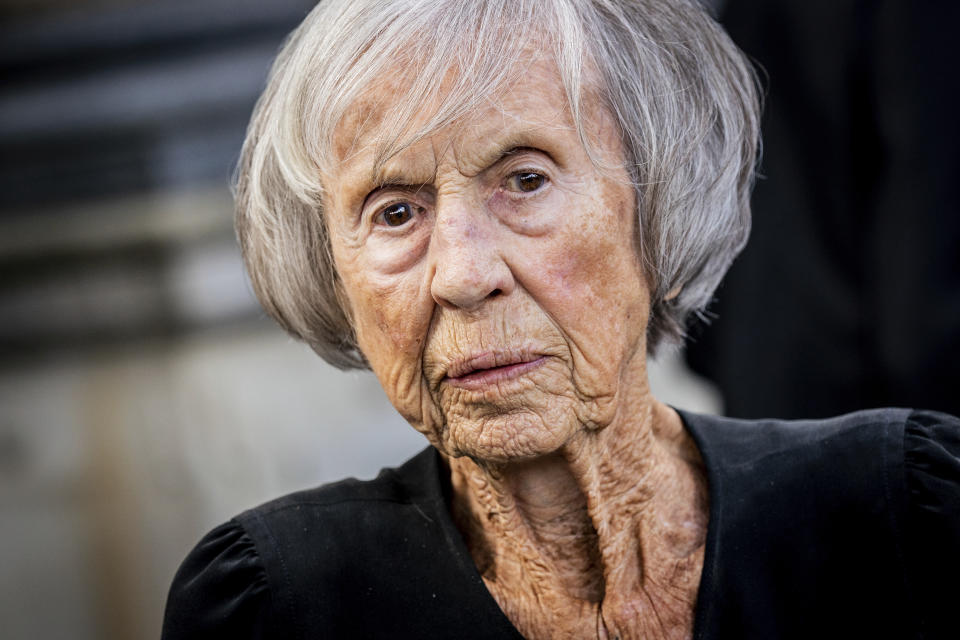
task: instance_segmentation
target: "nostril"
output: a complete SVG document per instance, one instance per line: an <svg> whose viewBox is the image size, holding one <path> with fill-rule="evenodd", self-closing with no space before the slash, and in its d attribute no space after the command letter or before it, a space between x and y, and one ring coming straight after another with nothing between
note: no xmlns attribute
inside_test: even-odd
<svg viewBox="0 0 960 640"><path fill-rule="evenodd" d="M502 294L502 290L499 288L495 288L497 289L492 290L488 295L489 298L493 298L498 296Z"/></svg>

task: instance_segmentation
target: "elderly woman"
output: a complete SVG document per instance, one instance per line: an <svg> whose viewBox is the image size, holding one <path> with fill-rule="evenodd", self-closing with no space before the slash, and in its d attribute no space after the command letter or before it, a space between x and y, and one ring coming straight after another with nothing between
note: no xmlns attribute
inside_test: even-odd
<svg viewBox="0 0 960 640"><path fill-rule="evenodd" d="M253 118L239 170L237 227L251 277L263 305L288 330L338 367L370 367L396 408L433 446L372 482L347 481L282 498L247 512L211 532L188 557L172 585L164 638L912 638L945 635L958 572L959 423L950 416L905 410L872 411L816 423L744 422L678 412L652 398L647 381L646 358L665 343L679 343L691 314L701 313L747 235L759 115L754 77L744 57L694 0L323 0L286 43Z"/></svg>

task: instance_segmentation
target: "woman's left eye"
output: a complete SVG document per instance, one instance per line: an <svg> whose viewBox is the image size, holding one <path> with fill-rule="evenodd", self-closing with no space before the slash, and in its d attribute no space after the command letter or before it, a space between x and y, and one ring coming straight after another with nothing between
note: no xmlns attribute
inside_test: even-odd
<svg viewBox="0 0 960 640"><path fill-rule="evenodd" d="M414 216L419 207L415 207L411 204L407 202L398 202L385 207L378 216L382 224L391 227L398 227L403 225L410 221Z"/></svg>
<svg viewBox="0 0 960 640"><path fill-rule="evenodd" d="M541 188L547 181L546 176L532 171L521 171L508 177L507 182L508 190L513 191L527 193L535 191Z"/></svg>

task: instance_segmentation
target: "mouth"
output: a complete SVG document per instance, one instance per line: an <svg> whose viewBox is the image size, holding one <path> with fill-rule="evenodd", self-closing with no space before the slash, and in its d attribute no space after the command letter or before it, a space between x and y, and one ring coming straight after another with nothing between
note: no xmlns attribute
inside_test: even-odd
<svg viewBox="0 0 960 640"><path fill-rule="evenodd" d="M485 352L453 363L443 381L455 387L470 390L481 390L492 385L520 377L542 365L547 357L530 354L515 354L492 352Z"/></svg>

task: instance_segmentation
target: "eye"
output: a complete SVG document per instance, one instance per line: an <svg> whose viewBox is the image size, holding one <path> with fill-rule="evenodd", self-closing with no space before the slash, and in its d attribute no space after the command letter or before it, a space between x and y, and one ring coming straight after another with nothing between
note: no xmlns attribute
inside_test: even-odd
<svg viewBox="0 0 960 640"><path fill-rule="evenodd" d="M407 202L398 202L389 205L382 210L378 217L384 225L391 227L398 227L403 225L410 221L421 207L415 207Z"/></svg>
<svg viewBox="0 0 960 640"><path fill-rule="evenodd" d="M508 190L527 193L535 191L541 188L547 181L546 176L532 171L522 171L508 176L506 184Z"/></svg>

